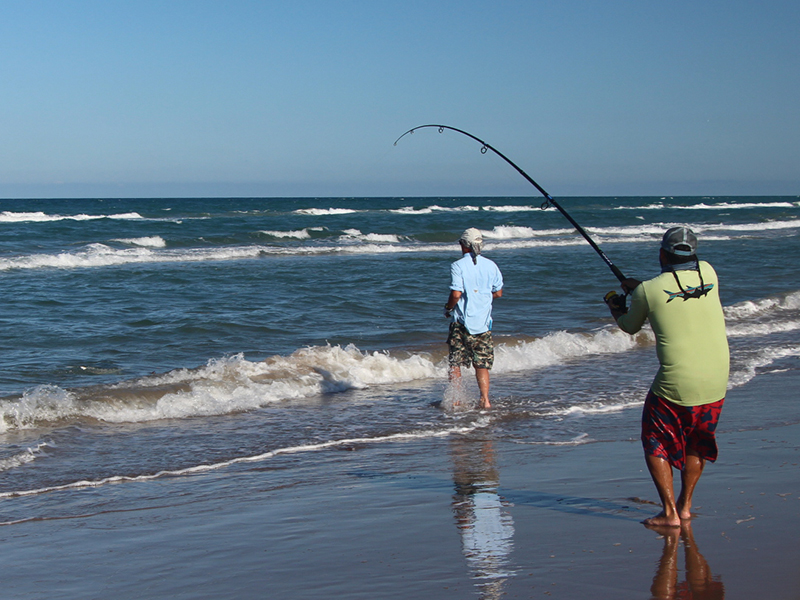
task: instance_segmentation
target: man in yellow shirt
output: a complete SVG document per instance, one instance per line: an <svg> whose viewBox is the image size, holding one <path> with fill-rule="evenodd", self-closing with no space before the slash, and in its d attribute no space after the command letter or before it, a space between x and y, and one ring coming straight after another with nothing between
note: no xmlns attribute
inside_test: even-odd
<svg viewBox="0 0 800 600"><path fill-rule="evenodd" d="M637 333L648 319L656 337L656 350L660 366L645 401L642 419L642 439L647 465L662 502L663 511L643 523L655 526L680 526L681 519L690 519L693 492L707 460L714 462L717 457L715 430L726 392L729 372L729 352L717 277L712 266L696 257L697 238L688 227L676 227L668 230L663 237L660 251L661 275L647 281L625 280L623 289L631 294L631 305L627 313L610 298L608 305L620 328L630 334ZM681 470L681 492L675 500L672 467Z"/></svg>

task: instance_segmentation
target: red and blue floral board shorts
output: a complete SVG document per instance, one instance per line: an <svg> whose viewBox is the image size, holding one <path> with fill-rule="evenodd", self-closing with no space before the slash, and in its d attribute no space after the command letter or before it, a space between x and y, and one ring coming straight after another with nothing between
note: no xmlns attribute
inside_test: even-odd
<svg viewBox="0 0 800 600"><path fill-rule="evenodd" d="M657 396L651 390L646 397L642 417L642 443L646 454L662 458L668 461L671 466L680 470L685 469L686 451L690 449L697 453L703 459L714 462L718 454L715 432L725 398L712 403L696 406L682 406Z"/></svg>

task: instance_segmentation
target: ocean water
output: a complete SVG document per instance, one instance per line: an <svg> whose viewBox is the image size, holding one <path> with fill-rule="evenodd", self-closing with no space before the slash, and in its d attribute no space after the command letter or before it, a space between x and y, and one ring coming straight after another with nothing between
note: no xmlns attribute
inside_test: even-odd
<svg viewBox="0 0 800 600"><path fill-rule="evenodd" d="M652 334L644 331L633 338L615 329L601 297L618 284L610 270L555 209L541 210L541 198L485 198L0 200L0 283L3 301L0 337L0 523L7 524L133 508L151 501L137 496L136 481L191 477L289 457L271 476L276 486L293 481L296 470L322 460L326 452L405 439L450 436L485 429L496 439L543 447L635 438L637 413L656 368ZM699 236L699 255L717 268L732 351L731 388L772 372L800 369L800 197L565 198L558 201L590 234L627 276L645 279L658 273L658 242L666 227L689 224ZM485 232L485 253L502 269L507 287L494 309L496 361L492 374L493 411L482 412L469 408L477 393L471 372L466 372L466 400L458 410L449 407L445 360L447 322L441 312L448 293L450 263L459 257L458 235L472 225ZM66 493L115 484L130 487L98 507L92 495ZM755 426L783 422L787 417L764 404L751 407Z"/></svg>

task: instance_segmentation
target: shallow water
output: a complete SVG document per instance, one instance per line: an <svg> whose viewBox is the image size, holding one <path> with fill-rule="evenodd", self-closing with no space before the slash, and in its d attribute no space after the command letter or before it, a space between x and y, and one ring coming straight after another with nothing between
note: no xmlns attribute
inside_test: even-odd
<svg viewBox="0 0 800 600"><path fill-rule="evenodd" d="M189 486L200 473L234 474L240 465L271 467L280 456L275 485L283 485L280 475L324 461L321 449L350 449L404 439L449 437L456 433L489 431L500 440L544 446L633 439L637 434L629 425L656 369L652 338L646 331L632 338L612 327L601 297L617 283L602 261L555 210L540 211L538 198L368 199L208 199L0 201L0 284L5 302L0 363L0 521L7 523L138 506L137 492L114 497L107 508L93 506L91 496L75 491L183 476ZM731 386L738 387L766 373L800 368L800 288L798 281L800 199L790 198L569 198L560 202L627 275L645 279L656 273L658 239L669 225L690 224L700 236L700 255L717 267L732 349ZM492 373L493 411L441 410L446 393L443 303L447 296L449 264L459 256L455 238L469 225L484 230L487 255L499 264L506 282L504 297L495 303L496 363ZM753 412L767 424L781 419L766 400ZM467 372L467 401L475 396L474 382Z"/></svg>

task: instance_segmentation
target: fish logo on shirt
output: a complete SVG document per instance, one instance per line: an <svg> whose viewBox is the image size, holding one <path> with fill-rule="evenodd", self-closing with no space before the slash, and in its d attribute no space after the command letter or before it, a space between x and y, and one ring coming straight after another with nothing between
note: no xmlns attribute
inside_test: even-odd
<svg viewBox="0 0 800 600"><path fill-rule="evenodd" d="M671 292L667 290L663 290L669 297L667 300L668 303L677 298L681 298L685 301L691 298L700 298L706 295L714 288L714 284L703 284L702 286L694 287L690 287L685 290L681 290L677 292Z"/></svg>

